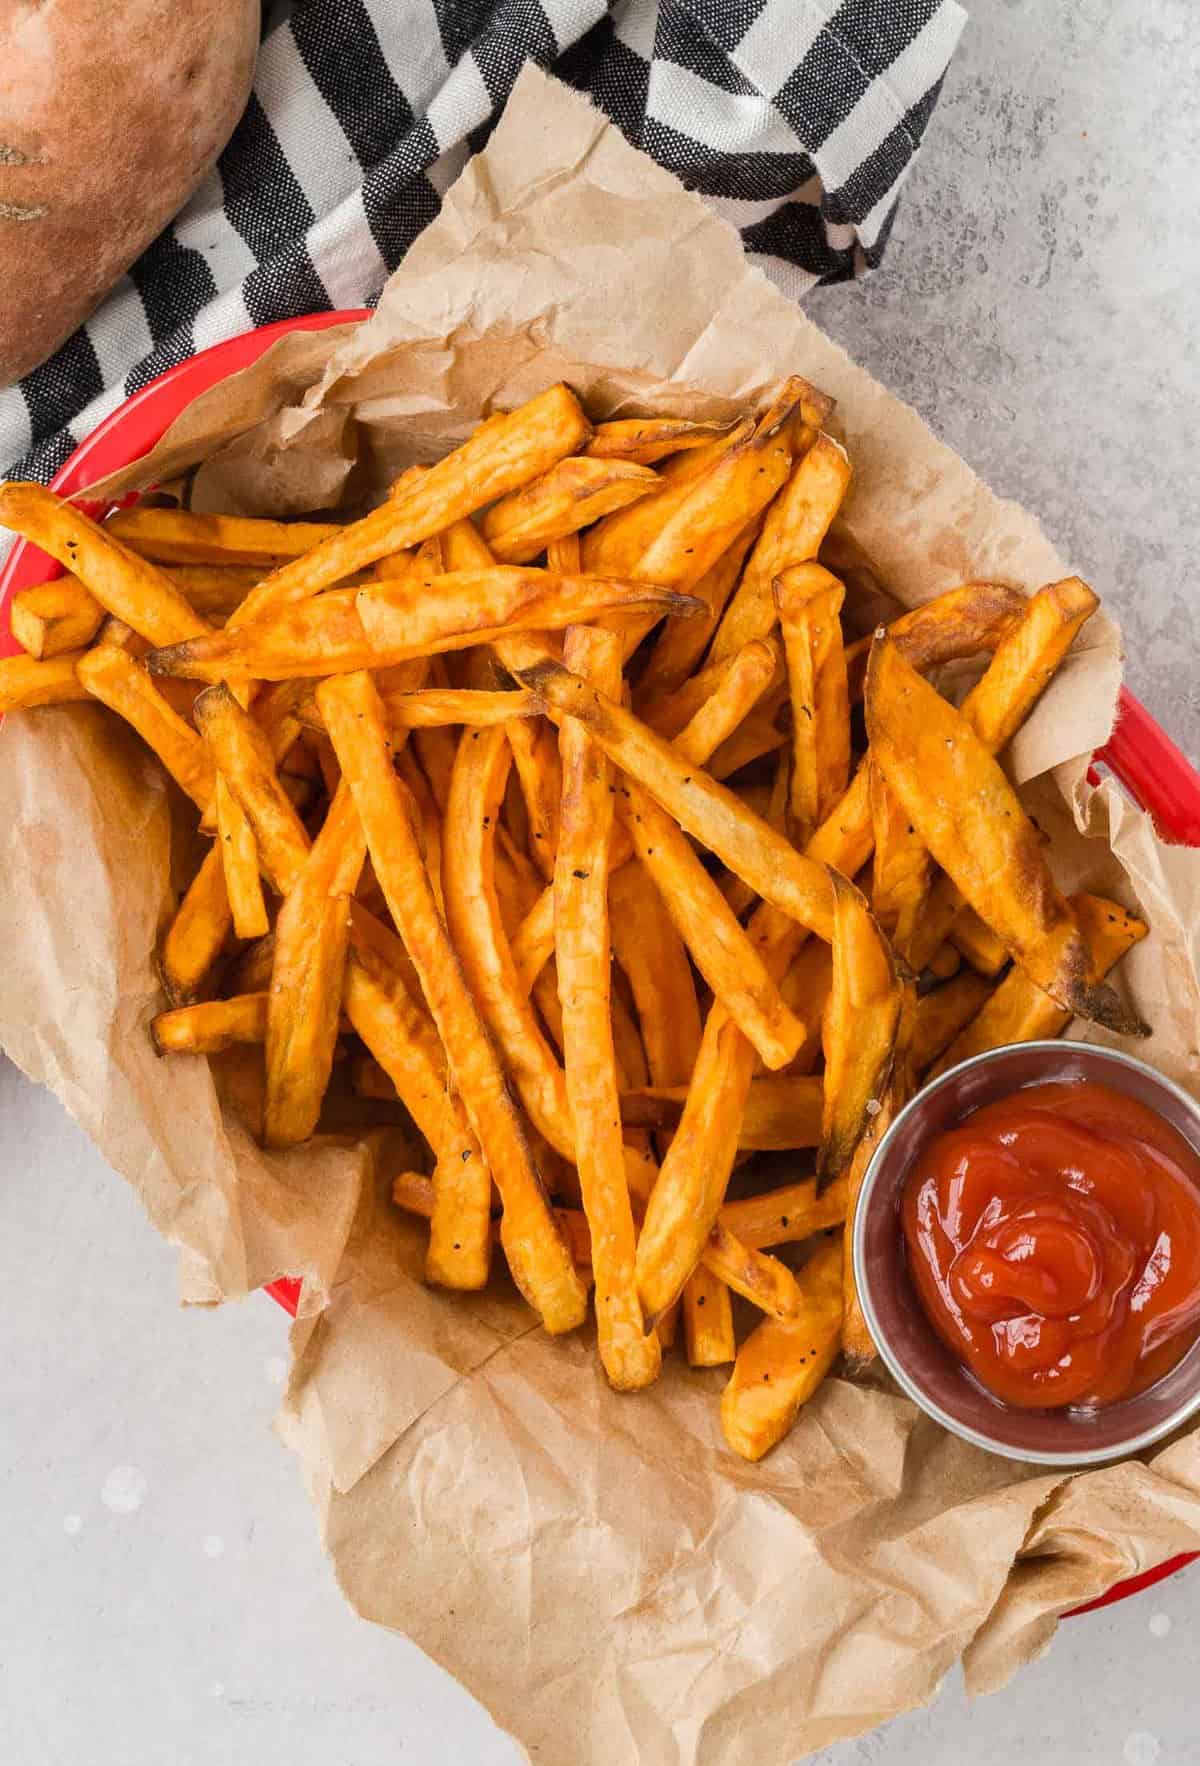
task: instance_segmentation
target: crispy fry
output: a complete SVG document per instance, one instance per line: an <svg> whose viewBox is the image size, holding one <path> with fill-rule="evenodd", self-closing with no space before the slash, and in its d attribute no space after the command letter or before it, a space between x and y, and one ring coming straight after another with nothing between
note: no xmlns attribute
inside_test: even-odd
<svg viewBox="0 0 1200 1766"><path fill-rule="evenodd" d="M87 653L81 650L61 654L47 660L38 660L28 655L14 655L0 659L0 713L55 704L85 701L91 696L77 674L77 665Z"/></svg>
<svg viewBox="0 0 1200 1766"><path fill-rule="evenodd" d="M735 588L748 552L757 539L761 526L761 516L746 524L707 572L695 584L691 592L705 605L704 613L685 620L668 619L656 642L639 682L639 693L647 703L655 696L670 693L684 683L705 652ZM647 707L647 721L653 721Z"/></svg>
<svg viewBox="0 0 1200 1766"><path fill-rule="evenodd" d="M528 817L531 855L547 882L553 879L558 837L558 822L562 785L557 740L553 727L543 719L519 719L506 728Z"/></svg>
<svg viewBox="0 0 1200 1766"><path fill-rule="evenodd" d="M981 1009L994 990L992 980L971 968L965 968L943 985L922 996L917 1005L908 1057L915 1072L922 1075L953 1041L959 1033Z"/></svg>
<svg viewBox="0 0 1200 1766"><path fill-rule="evenodd" d="M647 468L624 460L572 457L560 461L543 476L494 504L482 521L483 536L498 562L517 564L529 563L552 542L577 532L608 514L635 502L660 487L658 475Z"/></svg>
<svg viewBox="0 0 1200 1766"><path fill-rule="evenodd" d="M943 980L952 978L958 971L961 966L961 954L948 940L941 945L932 954L924 968L936 979Z"/></svg>
<svg viewBox="0 0 1200 1766"><path fill-rule="evenodd" d="M1037 985L1023 969L1015 966L993 991L928 1072L930 1080L973 1055L1010 1043L1060 1036L1073 1015ZM1093 973L1098 977L1106 975L1147 932L1146 924L1117 903L1085 893L1071 897L1071 906L1090 956Z"/></svg>
<svg viewBox="0 0 1200 1766"><path fill-rule="evenodd" d="M982 976L996 977L1004 967L1008 959L1008 953L999 937L984 923L973 909L965 906L957 916L950 930L950 940L962 955Z"/></svg>
<svg viewBox="0 0 1200 1766"><path fill-rule="evenodd" d="M177 715L157 691L142 665L116 645L101 645L86 653L76 666L79 679L91 694L125 719L156 754L168 772L201 809L206 808L215 788L216 776L211 757L197 733Z"/></svg>
<svg viewBox="0 0 1200 1766"><path fill-rule="evenodd" d="M843 1295L842 1348L848 1364L861 1369L876 1359L878 1352L870 1333L859 1297L853 1266L853 1243L854 1223L863 1182L877 1145L890 1126L896 1111L907 1101L895 1075L881 1102L881 1109L866 1126L852 1157L846 1176L846 1210L843 1237Z"/></svg>
<svg viewBox="0 0 1200 1766"><path fill-rule="evenodd" d="M780 993L788 1007L802 1019L807 1028L806 1038L786 1070L790 1075L801 1076L811 1072L821 1052L821 1027L832 981L832 954L830 946L820 941L810 940L801 947L780 982Z"/></svg>
<svg viewBox="0 0 1200 1766"><path fill-rule="evenodd" d="M417 827L423 857L438 908L444 912L444 895L442 881L442 826L438 803L426 776L411 749L406 747L393 756L396 770L412 798L417 814Z"/></svg>
<svg viewBox="0 0 1200 1766"><path fill-rule="evenodd" d="M795 842L803 846L819 823L845 792L849 774L850 744L849 711L840 620L844 586L820 565L809 563L788 568L775 579L774 590L785 651L792 716L792 759L788 814Z"/></svg>
<svg viewBox="0 0 1200 1766"><path fill-rule="evenodd" d="M970 725L907 664L894 645L881 638L873 649L866 686L868 727L874 759L935 858L1031 977L1063 1006L1123 1034L1145 1034L1145 1025L1112 990L1092 977L1087 947L1068 903L1053 883L1039 838L1004 775Z"/></svg>
<svg viewBox="0 0 1200 1766"><path fill-rule="evenodd" d="M1025 612L1028 600L1019 589L999 583L972 581L956 587L897 617L885 629L914 668L923 673L944 663L994 651ZM869 633L846 648L849 695L852 705L862 701L867 665L873 634Z"/></svg>
<svg viewBox="0 0 1200 1766"><path fill-rule="evenodd" d="M225 884L221 851L215 843L209 850L186 893L164 937L159 959L160 973L166 993L173 1004L181 1006L197 1000L205 985L232 929L232 917Z"/></svg>
<svg viewBox="0 0 1200 1766"><path fill-rule="evenodd" d="M490 1262L490 1220L492 1180L484 1155L458 1095L447 1086L446 1058L432 1021L411 990L417 985L401 942L357 902L351 906L351 950L345 973L343 1003L353 1025L433 1149L436 1163L431 1202L431 1232L426 1261L426 1279L441 1286L471 1290L486 1284Z"/></svg>
<svg viewBox="0 0 1200 1766"><path fill-rule="evenodd" d="M819 1078L804 1076L770 1076L755 1078L750 1085L738 1137L738 1151L784 1151L818 1146L821 1140L822 1086ZM676 1123L687 1100L687 1082L666 1086L657 1085L624 1091L621 1098L621 1115L626 1124L658 1128Z"/></svg>
<svg viewBox="0 0 1200 1766"><path fill-rule="evenodd" d="M555 629L603 616L617 617L650 609L682 614L700 606L688 597L651 585L591 577L557 578L546 572L495 566L486 572L460 572L436 578L431 595L404 580L330 592L316 599L283 606L247 623L153 651L149 665L154 673L213 681L232 676L277 680L379 668L424 655L459 649L528 631Z"/></svg>
<svg viewBox="0 0 1200 1766"><path fill-rule="evenodd" d="M261 578L261 572L251 565L161 565L162 571L198 614L215 622L227 618L237 610Z"/></svg>
<svg viewBox="0 0 1200 1766"><path fill-rule="evenodd" d="M621 706L590 688L564 668L548 661L522 673L527 683L546 700L553 716L577 716L618 768L643 785L677 822L782 912L827 938L832 932L832 899L828 878L820 866L797 853L789 842L743 806L738 798L685 759Z"/></svg>
<svg viewBox="0 0 1200 1766"><path fill-rule="evenodd" d="M707 983L768 1066L774 1069L788 1064L805 1038L805 1026L786 1007L760 956L677 823L640 787L630 782L623 787L622 813L639 859L648 872L677 931Z"/></svg>
<svg viewBox="0 0 1200 1766"><path fill-rule="evenodd" d="M297 521L291 522L198 513L183 510L139 505L114 511L105 524L108 531L131 550L155 562L174 564L271 566L310 551L315 545L341 531L340 525Z"/></svg>
<svg viewBox="0 0 1200 1766"><path fill-rule="evenodd" d="M274 888L285 897L290 892L306 859L311 842L277 775L271 739L224 683L202 692L194 704L196 726L253 830L263 871Z"/></svg>
<svg viewBox="0 0 1200 1766"><path fill-rule="evenodd" d="M125 547L70 503L64 502L40 485L11 481L0 485L0 525L13 529L50 554L82 583L103 608L155 645L172 645L203 634L209 629L163 572Z"/></svg>
<svg viewBox="0 0 1200 1766"><path fill-rule="evenodd" d="M847 1166L874 1107L879 1108L891 1068L901 1005L901 992L890 947L859 892L839 873L830 871L835 896L832 983L823 1023L823 1039L826 1059L822 1139L817 1168L818 1183L823 1186Z"/></svg>
<svg viewBox="0 0 1200 1766"><path fill-rule="evenodd" d="M590 458L609 460L618 459L648 465L668 455L697 448L728 435L739 419L705 422L685 419L654 417L615 420L598 424L583 453Z"/></svg>
<svg viewBox="0 0 1200 1766"><path fill-rule="evenodd" d="M13 596L10 607L10 622L13 636L29 655L42 660L85 647L91 642L104 618L104 610L74 576L64 576L20 591Z"/></svg>
<svg viewBox="0 0 1200 1766"><path fill-rule="evenodd" d="M263 1042L266 1034L268 994L264 991L238 995L228 999L211 1001L166 1011L157 1015L150 1026L154 1046L160 1054L177 1053L210 1054L237 1044Z"/></svg>
<svg viewBox="0 0 1200 1766"><path fill-rule="evenodd" d="M932 866L927 849L877 768L868 761L870 802L874 845L871 904L875 918L899 957L910 964L920 918L929 890Z"/></svg>
<svg viewBox="0 0 1200 1766"><path fill-rule="evenodd" d="M740 1456L756 1462L789 1432L801 1407L818 1388L839 1351L842 1317L842 1247L837 1239L820 1246L799 1277L802 1309L786 1323L768 1318L743 1342L721 1401L722 1428L727 1442Z"/></svg>
<svg viewBox="0 0 1200 1766"><path fill-rule="evenodd" d="M521 987L527 994L531 991L536 980L554 953L554 894L552 886L542 892L519 926L511 941L512 954Z"/></svg>
<svg viewBox="0 0 1200 1766"><path fill-rule="evenodd" d="M650 874L637 862L626 865L607 879L613 953L632 990L649 1074L655 1085L685 1085L691 1073L701 1040L701 1023L694 982L684 943Z"/></svg>
<svg viewBox="0 0 1200 1766"><path fill-rule="evenodd" d="M768 511L762 532L747 565L742 580L714 636L710 656L713 661L731 655L752 639L765 637L774 626L776 614L772 586L775 578L784 570L814 559L848 488L852 469L843 448L831 437L822 433L792 468L787 485Z"/></svg>
<svg viewBox="0 0 1200 1766"><path fill-rule="evenodd" d="M236 936L240 939L259 939L268 933L269 922L261 881L257 844L251 826L222 776L217 774L215 790L215 806L218 845L221 852L226 888Z"/></svg>
<svg viewBox="0 0 1200 1766"><path fill-rule="evenodd" d="M369 676L360 674L325 680L318 691L320 709L354 798L376 873L445 1048L450 1077L459 1094L503 1200L501 1239L514 1281L553 1333L574 1328L586 1314L586 1295L550 1209L517 1115L506 1090L503 1072L436 907L414 833L411 804L391 765L385 711Z"/></svg>
<svg viewBox="0 0 1200 1766"><path fill-rule="evenodd" d="M514 411L485 419L465 442L364 518L339 529L306 554L279 569L248 597L246 619L257 619L262 613L314 595L391 553L417 545L536 477L588 440L592 429L573 393L561 383L534 397Z"/></svg>
<svg viewBox="0 0 1200 1766"><path fill-rule="evenodd" d="M736 1349L729 1287L702 1264L693 1273L684 1288L682 1299L687 1359L692 1367L708 1367L721 1365L734 1361Z"/></svg>
<svg viewBox="0 0 1200 1766"><path fill-rule="evenodd" d="M583 567L586 571L624 575L632 573L648 547L687 500L696 481L712 470L726 454L750 442L754 432L754 421L745 418L724 435L671 460L659 475L660 489L636 503L603 519L582 540Z"/></svg>
<svg viewBox="0 0 1200 1766"><path fill-rule="evenodd" d="M709 763L709 770L713 778L723 782L758 760L781 749L786 745L787 737L775 724L779 703L771 694L741 722L738 728L713 754Z"/></svg>
<svg viewBox="0 0 1200 1766"><path fill-rule="evenodd" d="M610 1383L619 1390L640 1389L657 1378L662 1360L659 1339L645 1328L635 1282L635 1232L625 1172L610 1007L611 965L608 912L608 848L612 822L609 763L576 721L566 719L559 733L563 788L555 879L555 943L567 1094L575 1129L576 1162L591 1239L599 1349ZM574 668L611 694L621 692L621 640L616 632L575 627L566 635L565 654Z"/></svg>
<svg viewBox="0 0 1200 1766"><path fill-rule="evenodd" d="M844 1174L819 1194L815 1178L789 1185L763 1194L725 1203L720 1212L720 1220L744 1243L760 1248L786 1243L803 1241L816 1233L841 1224L846 1213L847 1183Z"/></svg>
<svg viewBox="0 0 1200 1766"><path fill-rule="evenodd" d="M676 746L690 758L711 756L732 735L770 686L775 674L777 661L775 650L766 642L756 641L747 645L733 657L719 684L675 738Z"/></svg>
<svg viewBox="0 0 1200 1766"><path fill-rule="evenodd" d="M269 1146L287 1146L306 1140L315 1130L332 1065L349 939L350 901L365 859L365 843L348 783L342 779L320 831L281 908L274 929L274 945L266 1039L266 1095L263 1136Z"/></svg>
<svg viewBox="0 0 1200 1766"><path fill-rule="evenodd" d="M1081 578L1071 577L1046 586L1030 600L1023 617L1011 626L996 650L988 670L963 702L962 715L989 753L998 754L1016 732L1048 684L1081 629L1099 605L1098 597Z"/></svg>
<svg viewBox="0 0 1200 1766"><path fill-rule="evenodd" d="M242 951L226 980L227 991L231 994L265 991L269 988L274 946L273 933L269 932L248 946Z"/></svg>
<svg viewBox="0 0 1200 1766"><path fill-rule="evenodd" d="M801 1307L801 1297L795 1277L785 1264L768 1254L745 1245L719 1220L711 1231L704 1252L704 1267L771 1317L785 1319L794 1316Z"/></svg>

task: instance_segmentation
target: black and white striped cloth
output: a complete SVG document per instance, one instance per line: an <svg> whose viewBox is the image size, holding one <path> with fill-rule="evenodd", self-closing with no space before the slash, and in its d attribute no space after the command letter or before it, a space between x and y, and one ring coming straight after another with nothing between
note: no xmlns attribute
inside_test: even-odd
<svg viewBox="0 0 1200 1766"><path fill-rule="evenodd" d="M147 250L83 329L23 382L0 391L0 458L7 475L48 479L101 418L149 380L198 350L253 326L309 311L370 305L502 109L523 62L532 59L588 93L628 136L740 229L748 253L796 298L815 282L847 279L877 264L966 15L953 0L615 0L268 0L253 96L217 167L177 219Z"/></svg>

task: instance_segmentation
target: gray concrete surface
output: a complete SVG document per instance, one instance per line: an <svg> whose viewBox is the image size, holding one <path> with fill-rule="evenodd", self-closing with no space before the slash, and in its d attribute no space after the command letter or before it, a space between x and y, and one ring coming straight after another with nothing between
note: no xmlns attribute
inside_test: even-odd
<svg viewBox="0 0 1200 1766"><path fill-rule="evenodd" d="M133 1201L55 1104L0 1061L0 1278L5 1296L5 1372L0 1388L0 1762L10 1766L237 1766L265 1759L295 1766L512 1765L519 1753L473 1702L410 1645L352 1619L334 1588L293 1463L268 1432L283 1370L285 1318L264 1299L212 1315L176 1309L174 1259L146 1228ZM1200 536L1196 483L1200 240L1193 193L1200 138L1193 11L1186 0L979 0L900 219L887 267L867 288L820 293L811 309L855 354L912 401L995 486L1032 506L1125 621L1133 685L1194 755L1200 755L1190 551ZM932 1709L821 1756L828 1766L1008 1766L1017 1755L1040 1766L1200 1766L1195 1675L1200 1634L1200 1569L1113 1610L1065 1624L1050 1654L1003 1693L968 1709L953 1682Z"/></svg>

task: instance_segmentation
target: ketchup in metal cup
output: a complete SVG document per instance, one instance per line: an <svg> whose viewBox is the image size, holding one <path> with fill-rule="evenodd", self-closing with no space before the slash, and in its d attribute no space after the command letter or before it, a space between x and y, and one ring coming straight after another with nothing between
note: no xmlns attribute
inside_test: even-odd
<svg viewBox="0 0 1200 1766"><path fill-rule="evenodd" d="M1067 1081L1031 1086L967 1115L958 1126L935 1137L918 1155L904 1181L900 1210L910 1274L926 1315L950 1349L989 1392L1011 1405L1035 1408L1105 1405L1143 1390L1169 1371L1200 1334L1200 1157L1176 1130L1141 1103L1102 1084Z"/></svg>

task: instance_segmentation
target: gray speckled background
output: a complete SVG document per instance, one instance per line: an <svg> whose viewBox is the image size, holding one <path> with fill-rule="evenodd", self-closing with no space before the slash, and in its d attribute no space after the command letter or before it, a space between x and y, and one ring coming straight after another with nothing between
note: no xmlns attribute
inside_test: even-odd
<svg viewBox="0 0 1200 1766"><path fill-rule="evenodd" d="M140 1222L135 1203L48 1095L31 1089L0 1057L0 1278L5 1298L5 1364L0 1431L0 1761L5 1766L371 1766L516 1765L519 1755L475 1703L409 1644L352 1619L333 1585L293 1463L267 1430L284 1367L285 1318L264 1299L210 1316L176 1309L174 1257ZM1193 193L1200 151L1195 4L1176 0L978 0L880 275L868 287L820 292L810 309L861 360L908 399L993 485L1037 511L1077 568L1091 579L1125 623L1132 683L1185 747L1200 758L1200 705L1193 680L1191 549L1200 532L1196 350L1200 223ZM1049 1655L1002 1693L968 1710L954 1681L935 1706L822 1756L825 1766L1006 1766L1018 1757L1039 1766L1200 1766L1196 1684L1200 1567L1120 1607L1065 1624Z"/></svg>

